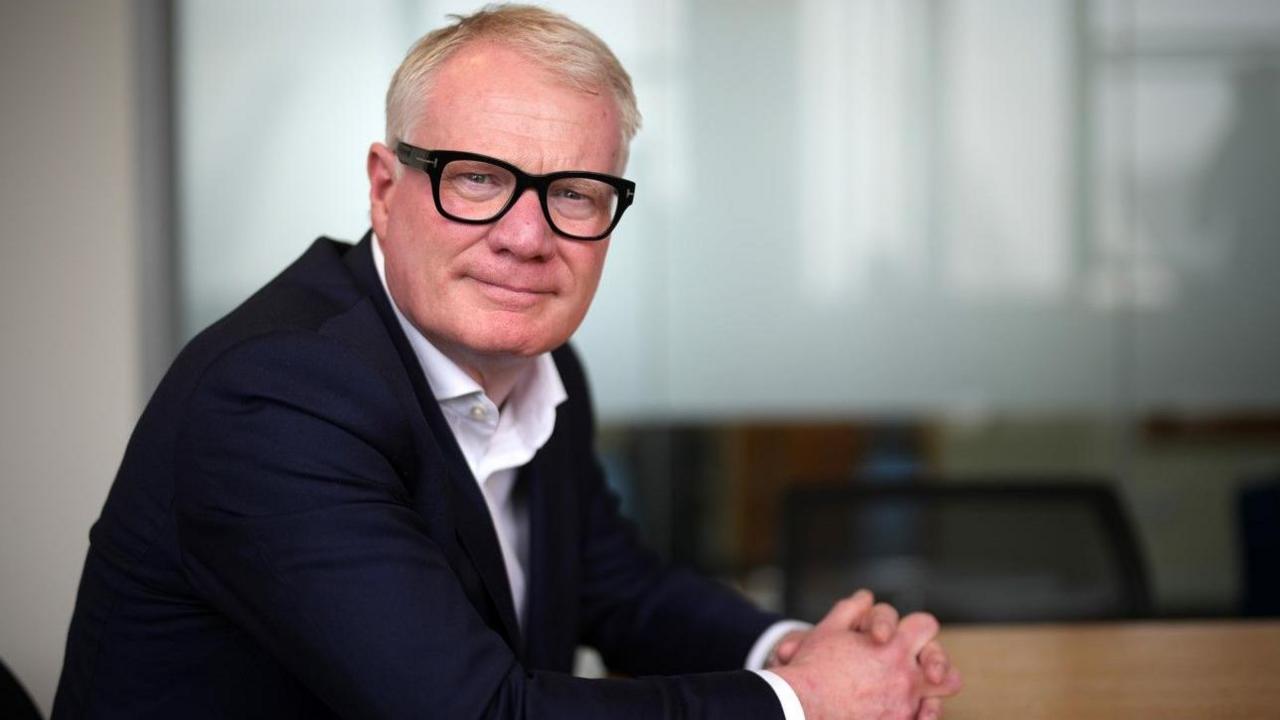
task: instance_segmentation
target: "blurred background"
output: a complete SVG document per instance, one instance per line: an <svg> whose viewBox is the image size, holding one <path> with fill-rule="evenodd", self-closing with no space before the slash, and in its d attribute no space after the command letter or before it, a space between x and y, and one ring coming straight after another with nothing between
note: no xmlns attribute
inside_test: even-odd
<svg viewBox="0 0 1280 720"><path fill-rule="evenodd" d="M666 557L738 584L763 603L795 612L796 512L813 513L812 492L843 488L1101 487L1116 505L1142 574L1142 602L1120 615L1178 617L1280 612L1255 597L1258 549L1241 496L1280 477L1280 3L1264 0L568 0L546 3L598 32L632 73L644 118L627 175L638 183L637 201L615 234L598 298L575 341L588 364L602 426L600 448L611 481L648 538ZM405 49L422 33L481 3L440 1L62 0L0 3L0 203L5 221L0 300L0 655L48 711L90 526L100 509L134 420L179 346L283 268L319 235L357 241L369 226L364 153L383 133L382 94ZM910 535L925 516L898 506L858 533ZM912 585L899 551L885 582Z"/></svg>

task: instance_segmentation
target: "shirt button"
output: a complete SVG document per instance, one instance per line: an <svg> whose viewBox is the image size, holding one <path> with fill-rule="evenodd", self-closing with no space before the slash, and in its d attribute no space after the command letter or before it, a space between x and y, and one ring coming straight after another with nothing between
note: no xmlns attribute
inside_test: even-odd
<svg viewBox="0 0 1280 720"><path fill-rule="evenodd" d="M481 405L476 404L471 407L470 412L471 417L476 420L483 420L486 416L486 409Z"/></svg>

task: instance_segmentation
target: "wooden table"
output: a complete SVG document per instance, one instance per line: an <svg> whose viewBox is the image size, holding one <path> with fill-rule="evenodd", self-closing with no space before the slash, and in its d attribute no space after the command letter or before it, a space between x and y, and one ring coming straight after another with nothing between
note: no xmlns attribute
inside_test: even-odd
<svg viewBox="0 0 1280 720"><path fill-rule="evenodd" d="M1087 720L1119 718L1280 719L1280 622L1218 621L1019 626L964 626L944 630L940 639L967 682L961 694L944 705L945 720Z"/></svg>

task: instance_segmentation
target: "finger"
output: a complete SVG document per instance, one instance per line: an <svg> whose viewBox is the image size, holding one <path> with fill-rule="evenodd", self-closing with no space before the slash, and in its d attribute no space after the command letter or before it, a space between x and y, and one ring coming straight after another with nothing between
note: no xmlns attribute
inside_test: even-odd
<svg viewBox="0 0 1280 720"><path fill-rule="evenodd" d="M897 610L890 605L882 602L874 605L870 611L863 618L858 629L869 633L874 641L880 644L886 644L893 636L897 628L899 617Z"/></svg>
<svg viewBox="0 0 1280 720"><path fill-rule="evenodd" d="M836 631L845 632L855 627L865 613L870 609L874 602L874 595L869 590L859 590L852 595L837 602L824 618L819 622L815 629L830 632Z"/></svg>
<svg viewBox="0 0 1280 720"><path fill-rule="evenodd" d="M942 685L947 691L949 695L954 695L960 692L964 686L963 678L960 672L956 668L952 667L948 671L947 676Z"/></svg>
<svg viewBox="0 0 1280 720"><path fill-rule="evenodd" d="M907 644L911 657L918 657L925 646L935 638L940 628L938 621L932 615L927 613L918 612L910 614L900 622L898 632Z"/></svg>
<svg viewBox="0 0 1280 720"><path fill-rule="evenodd" d="M950 663L947 654L935 639L926 644L919 656L919 664L923 668L926 679L932 684L937 685L943 683L950 668Z"/></svg>
<svg viewBox="0 0 1280 720"><path fill-rule="evenodd" d="M785 664L789 663L802 643L804 635L792 635L782 640L778 645L775 651L775 657L780 664Z"/></svg>
<svg viewBox="0 0 1280 720"><path fill-rule="evenodd" d="M921 705L915 720L937 720L941 717L942 703L941 698L933 697L922 700Z"/></svg>
<svg viewBox="0 0 1280 720"><path fill-rule="evenodd" d="M956 668L951 667L946 674L943 682L936 684L926 684L922 689L922 694L926 697L934 697L939 698L948 697L957 694L963 689L964 683L961 675Z"/></svg>

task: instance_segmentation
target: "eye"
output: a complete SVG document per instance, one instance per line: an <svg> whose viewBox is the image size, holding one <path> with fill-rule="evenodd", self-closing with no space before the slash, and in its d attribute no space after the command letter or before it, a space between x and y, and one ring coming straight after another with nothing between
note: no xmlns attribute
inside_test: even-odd
<svg viewBox="0 0 1280 720"><path fill-rule="evenodd" d="M580 179L574 182L562 182L554 184L551 189L551 194L556 200L576 204L588 203L593 204L599 204L608 188L597 182L585 179Z"/></svg>

